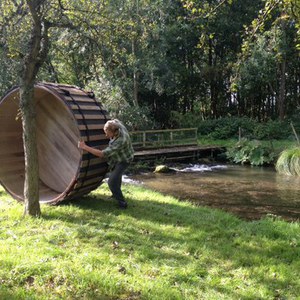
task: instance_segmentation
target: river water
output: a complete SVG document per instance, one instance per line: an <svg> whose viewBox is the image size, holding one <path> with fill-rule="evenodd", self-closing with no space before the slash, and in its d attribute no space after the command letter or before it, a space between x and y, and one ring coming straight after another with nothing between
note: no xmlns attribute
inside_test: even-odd
<svg viewBox="0 0 300 300"><path fill-rule="evenodd" d="M273 168L257 167L234 165L178 165L173 168L177 171L169 173L147 173L130 176L130 179L135 181L151 189L165 194L172 195L182 200L190 201L198 205L208 206L225 210L245 219L251 220L258 219L267 214L271 214L280 216L286 220L300 220L300 177L285 176L276 173Z"/></svg>

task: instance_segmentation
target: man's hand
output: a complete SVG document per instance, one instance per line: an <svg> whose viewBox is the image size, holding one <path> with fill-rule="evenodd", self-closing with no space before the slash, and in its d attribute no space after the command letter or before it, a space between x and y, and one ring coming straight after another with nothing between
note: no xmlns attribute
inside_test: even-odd
<svg viewBox="0 0 300 300"><path fill-rule="evenodd" d="M84 150L86 145L84 141L78 141L78 147L79 149L83 149Z"/></svg>
<svg viewBox="0 0 300 300"><path fill-rule="evenodd" d="M92 154L101 158L105 157L104 156L104 153L100 150L93 148L87 145L86 144L84 141L78 141L78 148L81 149L82 149Z"/></svg>

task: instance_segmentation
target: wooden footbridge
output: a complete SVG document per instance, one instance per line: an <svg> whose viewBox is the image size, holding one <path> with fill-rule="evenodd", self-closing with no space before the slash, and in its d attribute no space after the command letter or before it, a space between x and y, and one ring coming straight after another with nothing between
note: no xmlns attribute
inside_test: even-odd
<svg viewBox="0 0 300 300"><path fill-rule="evenodd" d="M179 162L184 161L193 161L205 158L216 158L217 156L225 151L225 147L205 145L198 145L198 141L197 128L186 128L184 129L160 130L136 131L130 133L132 138L133 144L135 151L135 161L143 161L152 162L158 160Z"/></svg>

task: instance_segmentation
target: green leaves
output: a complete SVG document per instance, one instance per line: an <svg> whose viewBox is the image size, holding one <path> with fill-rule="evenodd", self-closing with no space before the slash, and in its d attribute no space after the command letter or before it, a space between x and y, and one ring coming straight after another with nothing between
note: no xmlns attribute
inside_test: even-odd
<svg viewBox="0 0 300 300"><path fill-rule="evenodd" d="M40 16L44 23L49 25L50 52L42 70L39 74L39 80L64 82L84 87L100 85L103 77L113 88L120 90L124 101L130 105L135 105L151 107L157 126L170 126L169 111L188 112L196 112L204 118L217 118L228 115L248 116L259 120L273 118L277 111L277 107L281 75L286 73L286 108L294 111L297 101L297 72L299 65L297 47L300 48L300 16L299 0L205 0L201 1L191 0L166 1L156 0L123 1L119 0L88 1L80 0L47 0L41 2ZM1 90L6 91L11 85L11 81L16 85L18 70L15 70L28 50L26 45L29 40L31 19L27 10L25 0L2 0L0 4L0 46L2 51L0 61L6 66L0 67ZM280 63L287 61L286 72L280 73ZM280 31L280 25L286 23L286 32Z"/></svg>
<svg viewBox="0 0 300 300"><path fill-rule="evenodd" d="M260 142L256 141L250 141L243 139L234 146L228 150L226 154L228 158L235 163L250 164L256 166L268 165L274 161L275 154L273 152L269 147L263 146Z"/></svg>

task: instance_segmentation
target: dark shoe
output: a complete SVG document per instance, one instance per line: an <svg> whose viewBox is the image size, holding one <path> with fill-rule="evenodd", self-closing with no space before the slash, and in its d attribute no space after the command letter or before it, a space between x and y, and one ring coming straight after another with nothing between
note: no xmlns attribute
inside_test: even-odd
<svg viewBox="0 0 300 300"><path fill-rule="evenodd" d="M126 209L127 207L128 206L126 201L119 201L119 208L122 209Z"/></svg>

